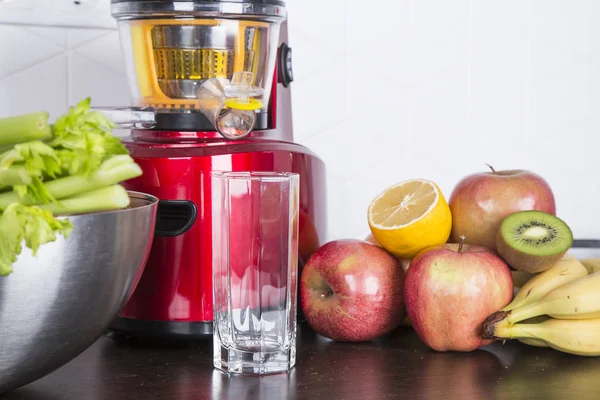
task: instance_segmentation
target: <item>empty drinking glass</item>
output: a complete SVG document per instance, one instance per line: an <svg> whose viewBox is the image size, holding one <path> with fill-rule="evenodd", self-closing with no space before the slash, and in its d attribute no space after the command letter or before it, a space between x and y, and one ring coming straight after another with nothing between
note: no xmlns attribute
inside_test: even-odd
<svg viewBox="0 0 600 400"><path fill-rule="evenodd" d="M254 374L265 374L286 372L295 365L296 347L298 233L299 176L292 173L258 172L216 172L212 174L214 334L214 366L229 373Z"/></svg>

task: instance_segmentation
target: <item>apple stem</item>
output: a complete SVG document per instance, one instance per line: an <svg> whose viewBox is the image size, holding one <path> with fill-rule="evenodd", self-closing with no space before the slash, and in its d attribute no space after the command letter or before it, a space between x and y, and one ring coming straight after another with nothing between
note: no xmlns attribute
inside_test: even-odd
<svg viewBox="0 0 600 400"><path fill-rule="evenodd" d="M466 237L463 235L462 234L459 238L459 242L458 253L461 253L463 249L464 243L465 245Z"/></svg>
<svg viewBox="0 0 600 400"><path fill-rule="evenodd" d="M491 169L492 173L494 173L495 175L496 172L494 168L490 165L489 164L485 164Z"/></svg>

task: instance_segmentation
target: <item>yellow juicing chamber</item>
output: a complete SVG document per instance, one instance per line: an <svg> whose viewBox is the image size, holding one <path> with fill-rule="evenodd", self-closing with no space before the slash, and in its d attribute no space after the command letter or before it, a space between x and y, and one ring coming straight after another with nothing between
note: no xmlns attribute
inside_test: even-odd
<svg viewBox="0 0 600 400"><path fill-rule="evenodd" d="M112 15L117 18L133 105L140 107L151 107L162 113L186 113L203 112L209 107L218 116L232 109L258 113L267 111L274 75L280 24L285 18L285 8L274 1L270 3L262 1L235 2L203 1L112 1ZM202 88L205 83L212 90L218 87L222 92L204 98L198 94L210 93ZM223 104L212 104L218 100Z"/></svg>

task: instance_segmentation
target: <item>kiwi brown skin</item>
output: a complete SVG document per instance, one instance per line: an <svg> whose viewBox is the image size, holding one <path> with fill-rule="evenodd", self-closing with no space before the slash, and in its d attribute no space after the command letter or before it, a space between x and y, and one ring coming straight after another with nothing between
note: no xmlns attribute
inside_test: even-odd
<svg viewBox="0 0 600 400"><path fill-rule="evenodd" d="M509 266L518 271L528 272L533 274L545 271L552 267L557 261L561 259L568 250L552 255L540 256L530 255L523 252L508 245L502 236L501 229L499 229L496 237L497 252Z"/></svg>
<svg viewBox="0 0 600 400"><path fill-rule="evenodd" d="M513 279L513 283L515 287L516 288L520 288L535 275L531 273L523 271L511 270L511 274Z"/></svg>

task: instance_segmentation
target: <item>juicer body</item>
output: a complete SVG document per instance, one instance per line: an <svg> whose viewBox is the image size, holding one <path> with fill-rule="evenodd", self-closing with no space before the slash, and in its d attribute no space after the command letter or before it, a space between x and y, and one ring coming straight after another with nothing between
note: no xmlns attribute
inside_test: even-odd
<svg viewBox="0 0 600 400"><path fill-rule="evenodd" d="M143 176L125 184L126 188L156 195L160 199L156 234L146 268L138 286L112 329L131 335L150 337L199 337L212 334L213 307L212 290L212 228L211 171L265 171L294 172L300 175L299 234L299 258L301 264L318 248L325 233L325 170L323 162L307 149L297 144L270 140L257 141L246 140L233 143L225 141L217 144L188 147L167 146L151 147L137 143L127 143L131 154L144 171ZM193 221L184 233L177 232L186 229L186 221Z"/></svg>
<svg viewBox="0 0 600 400"><path fill-rule="evenodd" d="M216 130L205 129L206 123L197 130L191 129L201 118L189 119L190 114L177 114L172 111L159 115L159 125L151 130L132 130L131 136L123 141L131 155L143 170L143 176L124 183L127 189L148 193L159 198L156 232L151 252L143 275L136 289L118 318L112 324L111 331L127 335L148 338L199 338L212 335L213 307L212 280L212 205L211 171L261 171L292 172L300 174L299 235L299 274L303 264L322 243L326 235L326 204L325 165L315 154L305 147L293 142L292 116L290 84L292 80L291 53L287 45L287 23L281 24L277 54L266 112L261 112L257 128L247 137L233 140L222 137Z"/></svg>

